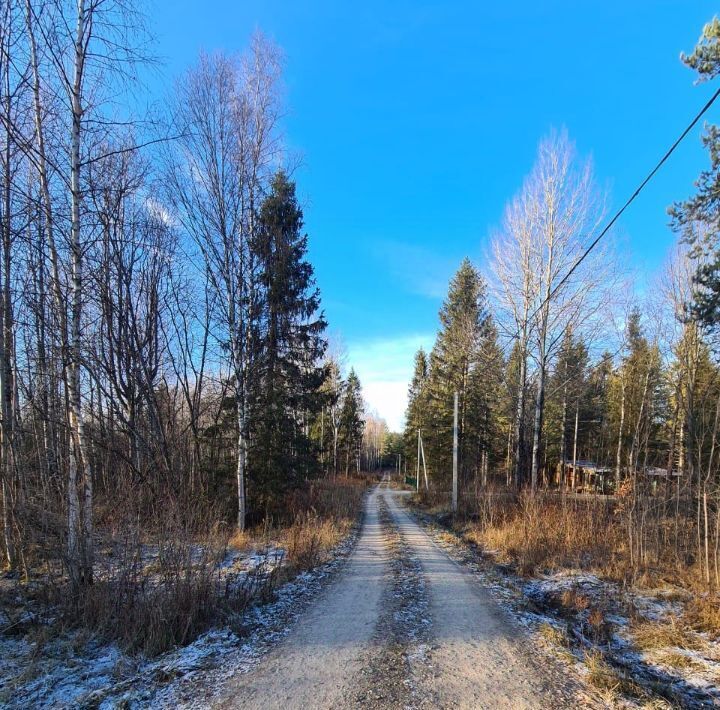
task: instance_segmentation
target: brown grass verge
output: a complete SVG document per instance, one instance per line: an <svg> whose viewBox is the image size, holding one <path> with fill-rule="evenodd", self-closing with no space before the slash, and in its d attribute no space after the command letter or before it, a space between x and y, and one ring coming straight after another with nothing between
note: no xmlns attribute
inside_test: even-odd
<svg viewBox="0 0 720 710"><path fill-rule="evenodd" d="M460 511L453 521L449 511L449 497L445 493L421 491L414 499L415 504L455 531L462 540L493 556L498 562L509 565L522 577L571 570L588 571L621 584L663 592L658 598L669 601L680 601L686 607L682 621L693 629L720 638L720 592L708 590L694 557L696 548L685 518L673 518L673 512L651 499L656 508L645 523L642 556L629 550L629 530L634 529L629 521L626 501L600 497L580 497L554 492L529 493L490 487L475 495L462 497Z"/></svg>
<svg viewBox="0 0 720 710"><path fill-rule="evenodd" d="M641 698L646 695L642 688L631 679L608 664L601 652L595 650L586 652L584 661L588 671L588 680L596 688L606 694L609 700L619 696Z"/></svg>
<svg viewBox="0 0 720 710"><path fill-rule="evenodd" d="M83 630L120 643L126 651L155 655L190 642L214 624L225 621L236 627L235 621L249 604L270 599L278 586L301 571L310 569L326 561L332 549L347 536L358 519L368 481L360 479L315 481L288 497L284 507L287 519L274 523L269 520L254 529L240 533L216 521L218 517L167 502L162 526L156 522L151 529L141 529L128 506L125 520L116 517L111 528L98 530L101 536L95 582L73 595L65 578L59 575L47 577L42 587L42 598L31 599L28 588L27 602L39 610L50 609L57 620L51 625L38 625L37 646L39 654L45 642L69 629ZM271 547L282 548L284 554L280 565L260 564L244 574L222 575L220 566L230 549L241 552L262 551ZM24 624L14 632L33 637L33 629Z"/></svg>
<svg viewBox="0 0 720 710"><path fill-rule="evenodd" d="M702 638L682 625L679 620L672 619L668 621L643 621L632 626L631 630L634 645L641 650L651 650L669 648L678 648L686 650L701 650L707 645Z"/></svg>
<svg viewBox="0 0 720 710"><path fill-rule="evenodd" d="M697 631L702 632L706 632L716 639L720 637L720 594L710 594L698 595L688 601L685 606L684 621L691 627Z"/></svg>

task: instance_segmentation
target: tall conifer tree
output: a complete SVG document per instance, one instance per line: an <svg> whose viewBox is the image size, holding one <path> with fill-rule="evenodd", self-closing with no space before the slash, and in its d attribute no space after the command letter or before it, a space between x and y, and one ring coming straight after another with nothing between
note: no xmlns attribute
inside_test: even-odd
<svg viewBox="0 0 720 710"><path fill-rule="evenodd" d="M472 372L477 365L480 345L483 337L487 335L489 323L486 301L486 290L484 281L469 259L465 259L450 283L448 295L439 313L441 328L431 355L428 379L428 407L431 424L428 432L426 450L429 471L442 486L451 476L454 392L459 392L459 415L458 419L460 458L464 471L471 463L465 455L465 435L469 425L469 407L468 394Z"/></svg>
<svg viewBox="0 0 720 710"><path fill-rule="evenodd" d="M318 365L327 347L323 335L327 323L320 309L320 296L314 280L312 265L307 260L307 236L302 232L303 216L295 194L295 186L281 170L273 179L271 190L259 210L253 252L258 262L261 292L260 303L261 315L255 380L257 384L253 399L254 425L251 453L255 478L254 492L265 505L278 499L276 495L316 471L317 457L309 436L309 420L322 407L319 390L324 378L324 368Z"/></svg>
<svg viewBox="0 0 720 710"><path fill-rule="evenodd" d="M363 404L361 386L359 379L353 369L351 369L347 380L340 417L340 433L342 449L344 460L345 475L348 476L353 463L359 466L359 459L363 436L364 427L363 414Z"/></svg>
<svg viewBox="0 0 720 710"><path fill-rule="evenodd" d="M417 449L418 431L423 429L428 419L428 392L426 387L428 374L428 356L422 348L415 353L413 376L408 389L408 401L405 430L403 439L405 456L410 465L407 471L412 472L417 471L418 458Z"/></svg>

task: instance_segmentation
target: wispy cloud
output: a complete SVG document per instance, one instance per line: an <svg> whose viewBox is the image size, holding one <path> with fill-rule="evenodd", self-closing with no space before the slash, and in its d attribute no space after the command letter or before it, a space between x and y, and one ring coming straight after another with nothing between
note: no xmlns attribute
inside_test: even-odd
<svg viewBox="0 0 720 710"><path fill-rule="evenodd" d="M422 347L428 350L432 347L434 338L433 334L411 334L388 338L361 340L349 343L347 347L348 357L348 366L354 367L362 383L364 396L369 406L386 420L391 430L398 431L402 430L407 402L407 388L412 377L414 353Z"/></svg>
<svg viewBox="0 0 720 710"><path fill-rule="evenodd" d="M396 278L404 288L413 293L435 299L441 299L446 295L449 281L459 266L461 259L456 256L438 253L427 247L395 241L383 241L375 244L373 248L374 255L385 263L392 276Z"/></svg>

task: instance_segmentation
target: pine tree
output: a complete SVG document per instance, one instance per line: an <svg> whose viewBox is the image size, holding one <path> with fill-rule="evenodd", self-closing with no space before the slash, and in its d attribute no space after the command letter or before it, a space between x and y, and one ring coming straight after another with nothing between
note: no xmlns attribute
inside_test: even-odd
<svg viewBox="0 0 720 710"><path fill-rule="evenodd" d="M324 317L319 311L320 296L314 280L312 266L307 260L307 236L302 233L303 216L295 195L295 186L282 171L276 174L269 194L263 202L259 211L253 248L260 274L260 332L255 371L256 388L253 394L254 427L251 454L255 479L251 493L266 507L277 502L281 493L317 471L317 451L309 436L309 421L321 408L320 388L325 375L323 367L318 366L327 345L323 337L326 324Z"/></svg>

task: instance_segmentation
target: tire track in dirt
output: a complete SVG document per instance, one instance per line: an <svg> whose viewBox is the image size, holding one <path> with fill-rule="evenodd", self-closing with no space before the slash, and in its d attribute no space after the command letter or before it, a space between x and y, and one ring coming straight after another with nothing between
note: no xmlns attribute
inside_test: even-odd
<svg viewBox="0 0 720 710"><path fill-rule="evenodd" d="M428 630L430 622L427 617L428 603L424 577L419 560L412 552L394 520L386 501L381 495L378 499L378 516L388 548L391 580L383 595L380 615L374 637L374 647L367 652L353 701L360 708L417 708L417 688L420 676L425 670L424 658L427 651Z"/></svg>
<svg viewBox="0 0 720 710"><path fill-rule="evenodd" d="M538 651L520 629L515 626L468 570L454 562L395 501L402 495L381 485L367 498L365 519L358 543L345 568L305 612L281 643L251 672L233 677L216 706L288 709L295 708L319 709L360 707L372 709L479 708L519 709L594 707L577 693L577 683L554 667L551 660Z"/></svg>
<svg viewBox="0 0 720 710"><path fill-rule="evenodd" d="M381 610L381 601L390 577L386 542L378 516L378 488L366 500L363 526L354 551L339 575L321 594L292 628L285 639L265 657L258 667L247 673L235 676L213 706L227 708L257 708L283 710L294 708L345 708L353 696L366 661L366 651L374 645L373 640Z"/></svg>
<svg viewBox="0 0 720 710"><path fill-rule="evenodd" d="M424 660L425 670L417 675L418 682L415 691L416 706L422 708L494 708L511 710L557 708L594 707L585 696L579 695L577 684L537 650L529 638L510 620L472 575L441 550L410 516L395 503L402 494L392 491L383 491L383 496L401 535L405 538L410 555L418 560L427 585L428 613L432 623L429 633L430 649Z"/></svg>

